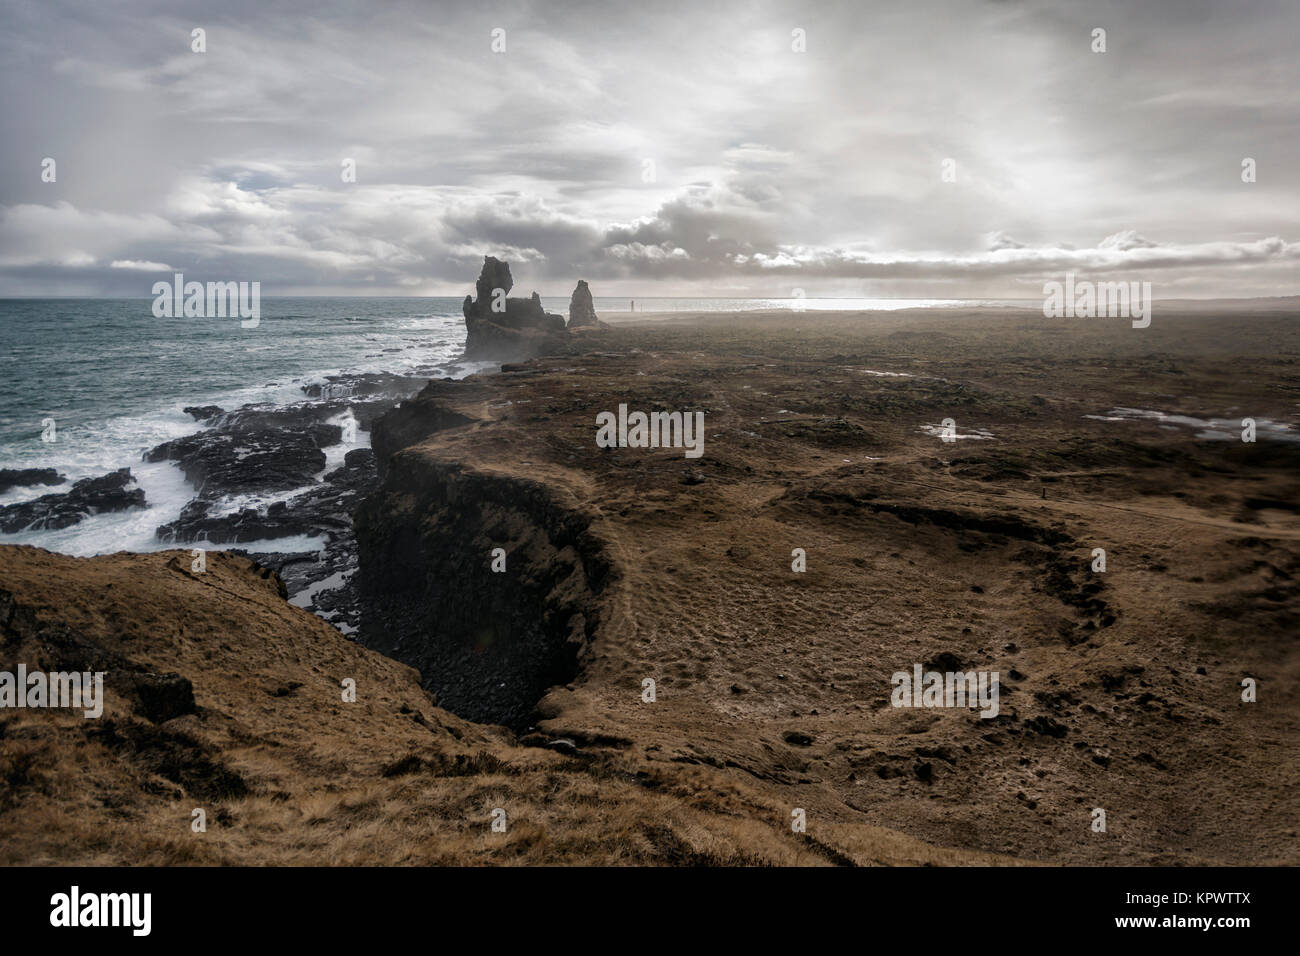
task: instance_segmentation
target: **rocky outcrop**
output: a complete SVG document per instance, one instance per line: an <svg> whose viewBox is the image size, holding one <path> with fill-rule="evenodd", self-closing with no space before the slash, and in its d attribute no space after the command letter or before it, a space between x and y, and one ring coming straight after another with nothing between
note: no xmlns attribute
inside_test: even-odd
<svg viewBox="0 0 1300 956"><path fill-rule="evenodd" d="M288 500L277 501L262 509L250 507L235 511L223 510L218 501L210 496L199 496L186 505L177 519L156 529L159 540L170 542L234 543L274 539L300 535L314 536L344 534L350 527L350 515L361 492L369 489L375 478L375 458L371 449L359 448L347 452L343 466L326 474L321 481Z"/></svg>
<svg viewBox="0 0 1300 956"><path fill-rule="evenodd" d="M322 381L302 386L302 391L308 398L329 401L347 400L349 408L364 428L368 428L371 420L378 415L388 411L397 400L416 393L430 379L428 374L401 374L385 372L369 372L355 375L329 375Z"/></svg>
<svg viewBox="0 0 1300 956"><path fill-rule="evenodd" d="M305 406L300 417L285 417L285 410L246 415L226 427L206 430L193 435L163 443L145 454L147 462L174 461L202 497L211 500L224 496L251 492L287 491L312 483L313 477L325 469L327 461L323 448L340 443L343 436L340 426L315 420L316 410Z"/></svg>
<svg viewBox="0 0 1300 956"><path fill-rule="evenodd" d="M569 311L569 327L573 328L602 325L595 312L592 296L586 280L579 279L571 297Z"/></svg>
<svg viewBox="0 0 1300 956"><path fill-rule="evenodd" d="M485 256L483 268L476 284L476 297L466 296L462 307L467 326L466 359L511 361L549 353L563 347L567 341L564 317L546 312L536 291L530 298L508 297L513 285L509 264L490 256Z"/></svg>
<svg viewBox="0 0 1300 956"><path fill-rule="evenodd" d="M6 469L0 469L0 493L6 492L15 487L28 487L38 485L57 485L62 484L67 480L54 469L48 468Z"/></svg>
<svg viewBox="0 0 1300 956"><path fill-rule="evenodd" d="M376 454L380 476L384 474L386 462L391 455L421 440L436 431L471 424L474 420L469 417L438 404L437 400L422 393L421 398L406 402L378 420L372 431L372 446Z"/></svg>
<svg viewBox="0 0 1300 956"><path fill-rule="evenodd" d="M191 416L196 421L202 423L207 423L213 421L223 413L223 409L219 406L215 405L204 405L202 406L187 406L182 409L184 413Z"/></svg>
<svg viewBox="0 0 1300 956"><path fill-rule="evenodd" d="M103 476L78 480L67 493L46 495L33 500L0 508L0 532L13 533L24 530L57 530L76 524L93 514L120 511L145 506L145 492L137 486L129 469L124 468Z"/></svg>

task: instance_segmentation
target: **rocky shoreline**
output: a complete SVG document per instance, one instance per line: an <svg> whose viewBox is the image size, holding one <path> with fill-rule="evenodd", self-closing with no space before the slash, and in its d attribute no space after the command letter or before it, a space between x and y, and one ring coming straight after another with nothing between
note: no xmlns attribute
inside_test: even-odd
<svg viewBox="0 0 1300 956"><path fill-rule="evenodd" d="M228 411L216 405L188 406L183 410L204 427L194 434L160 444L143 453L143 462L174 462L196 493L176 518L156 528L159 542L195 548L258 543L258 552L230 547L280 574L294 603L327 619L347 635L355 635L361 623L361 598L355 579L359 560L352 518L361 502L378 488L379 473L376 451L356 446L331 466L329 451L356 441L357 433L379 431L380 457L387 457L401 426L376 427L430 381L427 376L370 373L334 376L303 387L303 402L289 405L250 404ZM573 340L563 316L543 312L536 292L528 299L506 298L513 285L509 264L488 256L476 285L478 299L466 298L467 343L461 362L502 362L565 349ZM147 507L148 501L127 467L103 476L79 480L69 489L0 508L0 532L67 528L97 513ZM64 484L67 480L52 469L0 470L0 487ZM575 290L571 305L576 327L589 334L605 327L596 315L585 280ZM309 551L265 550L278 539L320 538L322 547Z"/></svg>
<svg viewBox="0 0 1300 956"><path fill-rule="evenodd" d="M361 499L375 489L378 478L375 453L364 445L341 452L404 399L416 393L428 380L426 376L367 373L335 376L303 387L303 401L288 405L252 404L228 411L214 405L185 408L202 428L193 434L160 444L142 453L143 462L173 462L183 474L194 495L175 518L156 527L159 543L204 550L217 546L245 554L281 574L293 599L348 633L354 634L361 618L352 579L358 564L352 516ZM66 529L97 514L144 508L151 504L128 467L101 476L79 480L68 488L0 508L0 532ZM0 471L6 487L66 484L66 478L50 468ZM267 551L276 540L319 538L322 547L309 551ZM256 554L236 547L254 541L260 546Z"/></svg>
<svg viewBox="0 0 1300 956"><path fill-rule="evenodd" d="M338 467L328 469L327 450L372 427L375 421L423 383L422 379L369 375L339 378L303 390L314 400L291 406L253 406L211 416L210 427L194 435L158 446L146 453L146 461L175 461L197 493L176 520L157 528L158 538L181 545L260 543L302 537L323 539L322 549L304 552L259 551L248 556L281 574L293 602L324 617L345 633L354 634L359 623L358 599L352 581L358 563L351 516L360 500L373 489L378 476L374 452L364 446L347 451ZM251 495L274 498L268 505L231 509L229 502ZM349 419L346 427L333 421L341 417Z"/></svg>

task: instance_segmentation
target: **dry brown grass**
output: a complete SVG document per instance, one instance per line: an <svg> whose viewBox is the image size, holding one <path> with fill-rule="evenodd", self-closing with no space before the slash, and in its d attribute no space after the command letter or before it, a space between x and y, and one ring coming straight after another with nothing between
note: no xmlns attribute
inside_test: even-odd
<svg viewBox="0 0 1300 956"><path fill-rule="evenodd" d="M322 621L285 603L245 559L214 553L202 578L178 569L178 554L120 555L81 561L25 547L0 549L0 583L13 604L32 613L26 625L10 611L2 664L51 665L42 637L57 632L156 672L177 672L192 678L198 711L153 727L115 687L112 673L102 722L50 710L9 710L0 722L0 861L5 864L206 865L824 864L828 858L783 828L783 809L742 783L697 767L646 766L615 752L582 759L514 745L508 731L468 724L434 707L409 668L352 645ZM210 781L179 759L161 762L103 743L105 725L125 734L149 731L169 746L181 738L196 743L194 756L238 776L248 791L240 795L198 796ZM921 844L862 826L860 839L892 862L921 862L936 854ZM360 700L342 705L336 689L343 675L357 678ZM199 806L207 813L207 832L191 832L191 811ZM490 832L492 810L507 810L507 833ZM123 637L123 623L141 615L149 620ZM292 680L302 683L291 695L274 696Z"/></svg>

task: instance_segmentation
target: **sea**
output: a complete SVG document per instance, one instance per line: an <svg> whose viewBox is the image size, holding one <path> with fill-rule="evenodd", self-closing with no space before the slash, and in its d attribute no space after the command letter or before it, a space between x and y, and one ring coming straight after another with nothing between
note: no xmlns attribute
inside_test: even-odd
<svg viewBox="0 0 1300 956"><path fill-rule="evenodd" d="M54 468L69 479L64 485L21 487L0 493L0 506L67 490L73 481L128 467L146 495L147 508L93 515L70 528L0 534L0 544L29 544L77 556L176 547L156 540L155 528L175 519L195 492L173 462L143 463L142 454L160 443L197 432L203 427L182 410L187 406L217 405L228 411L254 402L284 405L307 401L303 387L325 383L329 376L382 372L431 377L461 377L494 368L492 364L462 360L466 332L459 297L263 297L259 325L246 329L232 318L155 318L151 299L0 299L0 468ZM941 299L721 299L675 298L609 299L595 298L597 314L774 309L889 309L997 304ZM367 432L351 428L352 443L326 451L333 468L351 448L368 446ZM542 298L547 311L567 314L567 298ZM266 549L282 551L311 543L279 540Z"/></svg>

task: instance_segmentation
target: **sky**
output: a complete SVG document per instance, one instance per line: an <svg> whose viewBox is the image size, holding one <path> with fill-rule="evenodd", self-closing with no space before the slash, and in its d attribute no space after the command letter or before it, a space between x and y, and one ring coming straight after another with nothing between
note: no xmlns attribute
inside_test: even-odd
<svg viewBox="0 0 1300 956"><path fill-rule="evenodd" d="M0 18L0 296L149 296L156 280L261 281L262 295L461 295L471 289L485 253L510 260L519 294L567 295L581 276L600 295L1039 297L1048 278L1150 281L1156 298L1300 294L1300 3L1190 0L1127 2L657 2L150 2L5 0ZM1254 182L1243 182L1243 161L1253 160Z"/></svg>

